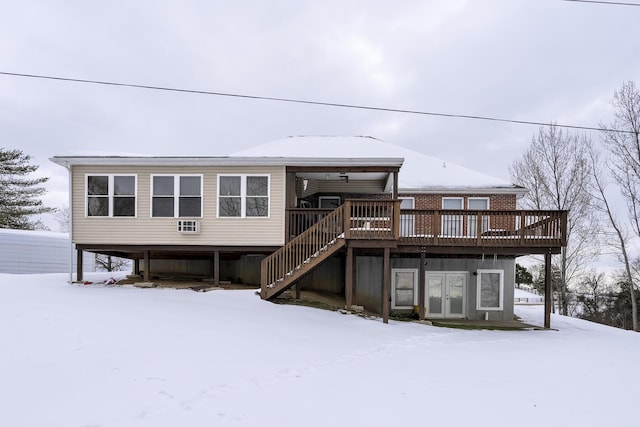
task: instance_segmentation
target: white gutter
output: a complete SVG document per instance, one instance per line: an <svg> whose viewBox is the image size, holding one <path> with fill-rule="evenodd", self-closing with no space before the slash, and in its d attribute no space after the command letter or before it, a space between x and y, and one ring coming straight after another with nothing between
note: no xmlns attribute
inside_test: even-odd
<svg viewBox="0 0 640 427"><path fill-rule="evenodd" d="M67 169L68 173L68 187L69 209L69 222L68 226L69 228L68 232L69 236L69 254L70 258L69 269L69 284L73 284L73 271L74 251L73 238L72 234L73 230L73 219L72 196L72 173L71 168L67 162L64 162L63 166Z"/></svg>
<svg viewBox="0 0 640 427"><path fill-rule="evenodd" d="M55 156L49 160L55 163L66 167L77 165L99 165L103 166L134 165L138 166L147 165L198 166L249 166L253 165L262 166L328 166L337 167L360 166L381 166L402 167L404 158L333 158L273 157L249 157L207 156L195 157L160 156L138 157L106 156Z"/></svg>

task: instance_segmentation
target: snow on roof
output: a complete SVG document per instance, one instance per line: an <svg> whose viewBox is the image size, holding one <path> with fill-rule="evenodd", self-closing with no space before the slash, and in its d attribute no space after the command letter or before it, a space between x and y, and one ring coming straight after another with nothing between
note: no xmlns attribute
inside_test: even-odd
<svg viewBox="0 0 640 427"><path fill-rule="evenodd" d="M230 156L305 158L405 158L399 173L399 190L405 190L488 189L502 188L506 190L517 191L523 189L504 180L487 175L480 172L409 149L367 136L344 137L338 136L295 136L274 141L236 152Z"/></svg>

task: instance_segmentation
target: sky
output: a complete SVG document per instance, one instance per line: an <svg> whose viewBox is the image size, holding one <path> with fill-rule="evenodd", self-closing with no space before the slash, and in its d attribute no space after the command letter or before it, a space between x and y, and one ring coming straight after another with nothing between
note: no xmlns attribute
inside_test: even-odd
<svg viewBox="0 0 640 427"><path fill-rule="evenodd" d="M137 0L100 2L35 0L26 2L3 0L0 22L0 71L240 94L491 117L583 126L611 122L611 96L626 81L640 82L640 7L595 4L555 0L513 0L289 1L165 1ZM221 155L292 135L368 135L509 181L509 167L525 150L539 127L529 125L296 104L46 80L0 75L0 147L22 149L40 168L38 174L51 177L45 202L57 208L67 204L67 171L47 160L54 155L94 152L164 155ZM597 140L597 132L586 133Z"/></svg>

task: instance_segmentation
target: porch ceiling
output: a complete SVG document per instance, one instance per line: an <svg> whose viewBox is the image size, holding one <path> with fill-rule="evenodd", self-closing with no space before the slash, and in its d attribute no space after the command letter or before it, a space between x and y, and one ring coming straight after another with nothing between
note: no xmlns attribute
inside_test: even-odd
<svg viewBox="0 0 640 427"><path fill-rule="evenodd" d="M348 180L361 181L367 180L382 181L388 178L388 173L380 172L353 172L345 171L343 172L297 172L295 177L302 178L306 178L316 180L321 180L338 181L346 179L342 177L348 177Z"/></svg>

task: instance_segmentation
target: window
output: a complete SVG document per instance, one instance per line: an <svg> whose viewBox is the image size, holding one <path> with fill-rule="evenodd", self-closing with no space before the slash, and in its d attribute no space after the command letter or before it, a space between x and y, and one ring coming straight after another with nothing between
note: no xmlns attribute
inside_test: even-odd
<svg viewBox="0 0 640 427"><path fill-rule="evenodd" d="M269 217L269 175L218 175L218 217Z"/></svg>
<svg viewBox="0 0 640 427"><path fill-rule="evenodd" d="M392 269L392 308L413 308L413 306L418 304L418 296L417 294L418 282L417 278L418 274L418 269Z"/></svg>
<svg viewBox="0 0 640 427"><path fill-rule="evenodd" d="M86 175L86 193L87 197L86 210L86 215L92 217L136 217L136 175L109 175Z"/></svg>
<svg viewBox="0 0 640 427"><path fill-rule="evenodd" d="M462 236L463 216L461 215L442 215L442 237L458 237ZM463 209L463 198L459 197L443 197L442 202L442 209L447 210L459 210Z"/></svg>
<svg viewBox="0 0 640 427"><path fill-rule="evenodd" d="M415 235L415 215L411 214L405 215L400 214L400 236L407 237ZM401 210L404 209L415 209L415 197L398 197L401 202L400 206Z"/></svg>
<svg viewBox="0 0 640 427"><path fill-rule="evenodd" d="M477 198L470 197L468 200L468 210L489 210L489 198ZM467 233L470 237L477 237L477 231L478 219L476 215L469 215L467 218L468 222ZM489 228L489 216L485 215L481 215L481 233L486 232Z"/></svg>
<svg viewBox="0 0 640 427"><path fill-rule="evenodd" d="M341 200L339 196L320 196L318 200L320 210L321 209L335 209L339 207L341 203Z"/></svg>
<svg viewBox="0 0 640 427"><path fill-rule="evenodd" d="M202 175L154 175L152 178L152 217L202 217Z"/></svg>
<svg viewBox="0 0 640 427"><path fill-rule="evenodd" d="M504 271L502 270L477 270L477 310L503 310Z"/></svg>

